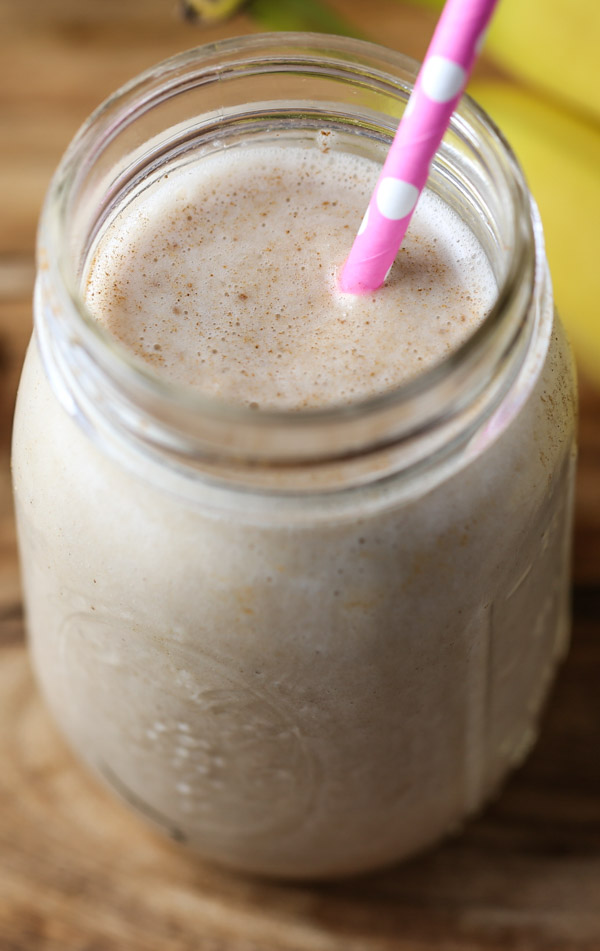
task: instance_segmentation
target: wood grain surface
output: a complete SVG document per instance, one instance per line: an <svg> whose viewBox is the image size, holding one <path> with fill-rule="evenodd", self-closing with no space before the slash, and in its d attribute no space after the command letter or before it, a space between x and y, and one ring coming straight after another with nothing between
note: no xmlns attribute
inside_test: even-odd
<svg viewBox="0 0 600 951"><path fill-rule="evenodd" d="M540 741L526 765L511 779L498 800L461 835L415 861L367 878L326 886L287 886L243 879L200 864L153 832L108 795L75 761L54 728L33 683L25 649L9 473L10 426L19 371L30 330L35 224L49 176L77 126L101 99L136 72L177 51L207 40L254 29L244 15L227 25L202 32L182 20L173 0L0 0L0 586L0 951L364 951L506 951L600 951L600 393L581 381L580 463L577 494L573 646L545 715ZM337 0L335 5L375 39L419 57L424 51L431 21L428 14L399 5L386 0Z"/></svg>

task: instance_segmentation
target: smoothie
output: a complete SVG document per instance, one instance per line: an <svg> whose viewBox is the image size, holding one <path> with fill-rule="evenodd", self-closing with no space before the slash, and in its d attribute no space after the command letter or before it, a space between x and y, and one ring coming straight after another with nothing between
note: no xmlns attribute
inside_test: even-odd
<svg viewBox="0 0 600 951"><path fill-rule="evenodd" d="M485 316L496 296L495 279L482 247L456 213L429 191L424 196L400 254L381 293L357 297L337 292L336 275L347 253L378 176L379 164L362 157L328 149L275 145L226 151L175 171L144 190L103 231L91 261L85 299L94 315L121 342L161 376L221 398L257 408L300 408L348 403L404 383L460 346Z"/></svg>
<svg viewBox="0 0 600 951"><path fill-rule="evenodd" d="M430 845L480 808L532 745L549 685L568 638L569 555L573 472L573 379L569 351L554 311L541 251L522 323L533 328L521 350L506 350L497 402L469 429L461 420L474 401L447 410L456 425L447 441L413 472L390 440L377 456L364 441L359 478L350 458L336 456L335 486L316 482L317 463L298 464L303 481L290 490L286 466L255 461L250 440L237 460L236 482L177 450L156 452L160 420L128 396L117 425L109 414L117 381L132 376L115 342L149 375L241 410L260 427L273 409L283 411L291 433L303 412L328 408L331 441L357 405L420 378L476 333L497 295L496 273L465 218L432 191L425 191L397 260L381 292L356 299L338 294L335 282L377 176L378 164L310 128L303 145L278 140L188 154L144 178L110 207L76 258L80 292L109 337L90 390L88 366L78 362L87 345L80 315L59 342L61 299L54 294L55 274L41 270L36 307L37 329L23 372L15 422L14 481L29 633L36 674L52 712L71 744L111 788L166 833L211 860L248 872L293 877L345 876L396 861ZM268 488L252 480L269 469Z"/></svg>

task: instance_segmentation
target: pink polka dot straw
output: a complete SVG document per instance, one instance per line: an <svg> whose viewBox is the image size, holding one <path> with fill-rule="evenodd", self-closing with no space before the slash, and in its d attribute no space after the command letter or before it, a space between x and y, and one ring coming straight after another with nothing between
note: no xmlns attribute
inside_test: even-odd
<svg viewBox="0 0 600 951"><path fill-rule="evenodd" d="M374 290L382 285L401 245L420 194L426 183L430 167L484 40L484 35L497 0L447 0L416 81L415 86L391 146L358 233L340 276L340 289L345 292L359 294Z"/></svg>

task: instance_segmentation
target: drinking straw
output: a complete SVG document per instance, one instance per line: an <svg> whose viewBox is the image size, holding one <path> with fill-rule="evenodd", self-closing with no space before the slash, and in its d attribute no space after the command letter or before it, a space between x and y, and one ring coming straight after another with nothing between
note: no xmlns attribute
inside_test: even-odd
<svg viewBox="0 0 600 951"><path fill-rule="evenodd" d="M427 181L430 166L465 86L474 63L482 47L486 30L497 0L447 0L444 7L417 78L414 88L397 130L358 233L340 275L339 283L341 291L357 294L373 291L383 284L401 245L421 192Z"/></svg>

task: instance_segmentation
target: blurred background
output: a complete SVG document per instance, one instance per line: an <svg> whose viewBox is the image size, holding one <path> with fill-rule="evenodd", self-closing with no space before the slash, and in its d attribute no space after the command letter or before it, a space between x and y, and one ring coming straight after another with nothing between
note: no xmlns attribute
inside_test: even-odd
<svg viewBox="0 0 600 951"><path fill-rule="evenodd" d="M193 865L112 804L79 770L48 723L31 681L25 655L8 460L14 396L31 325L35 230L40 207L51 173L81 121L113 90L140 71L181 50L227 36L265 30L313 30L358 35L422 59L442 3L436 0L176 0L0 0L0 613L0 950L5 951L185 951L384 951L390 949L597 951L600 947L600 355L600 5L599 0L502 0L469 89L498 123L518 155L541 210L557 303L572 341L580 373L581 410L574 566L575 643L554 695L537 750L500 798L462 837L407 866L362 883L317 889L239 882Z"/></svg>

